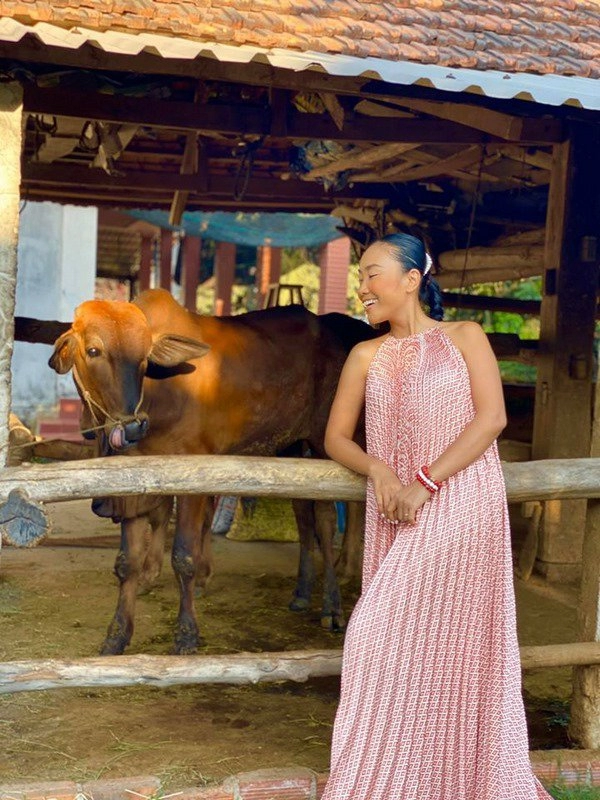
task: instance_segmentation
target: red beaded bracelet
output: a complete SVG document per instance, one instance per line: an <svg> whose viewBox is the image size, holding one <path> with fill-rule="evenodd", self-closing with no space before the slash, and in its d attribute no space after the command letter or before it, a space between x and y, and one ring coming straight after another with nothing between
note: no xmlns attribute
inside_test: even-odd
<svg viewBox="0 0 600 800"><path fill-rule="evenodd" d="M437 486L438 490L442 486L442 482L441 481L437 481L433 479L429 471L429 467L425 466L424 465L421 469L421 470L427 479Z"/></svg>
<svg viewBox="0 0 600 800"><path fill-rule="evenodd" d="M420 468L416 475L417 480L432 494L436 493L441 488L441 482L436 481L432 479L428 469L426 466Z"/></svg>

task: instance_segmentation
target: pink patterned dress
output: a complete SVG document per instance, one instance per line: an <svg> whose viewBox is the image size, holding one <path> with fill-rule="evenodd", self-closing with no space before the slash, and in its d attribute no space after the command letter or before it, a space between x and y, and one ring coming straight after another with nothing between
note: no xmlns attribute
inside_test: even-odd
<svg viewBox="0 0 600 800"><path fill-rule="evenodd" d="M418 513L416 525L387 523L378 516L372 485L368 485L363 591L350 619L345 640L340 701L333 732L331 772L322 800L552 800L530 768L525 714L521 694L521 676L516 629L510 534L504 482L495 441L475 462L449 479ZM430 464L455 440L474 415L468 372L462 355L442 328L434 327L401 340L390 336L381 343L369 367L366 390L367 451L390 465L405 485L411 482L420 466Z"/></svg>

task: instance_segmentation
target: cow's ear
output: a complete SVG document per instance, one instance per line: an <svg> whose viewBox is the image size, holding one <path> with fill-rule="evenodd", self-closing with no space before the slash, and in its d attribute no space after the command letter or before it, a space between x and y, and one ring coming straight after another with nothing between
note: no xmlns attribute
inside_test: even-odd
<svg viewBox="0 0 600 800"><path fill-rule="evenodd" d="M48 362L50 367L60 374L65 374L73 367L76 349L76 341L72 329L69 329L56 340L54 346L54 350Z"/></svg>
<svg viewBox="0 0 600 800"><path fill-rule="evenodd" d="M193 359L199 358L205 355L210 348L207 344L190 338L173 334L165 334L156 338L151 349L148 359L155 364L165 367L174 367Z"/></svg>

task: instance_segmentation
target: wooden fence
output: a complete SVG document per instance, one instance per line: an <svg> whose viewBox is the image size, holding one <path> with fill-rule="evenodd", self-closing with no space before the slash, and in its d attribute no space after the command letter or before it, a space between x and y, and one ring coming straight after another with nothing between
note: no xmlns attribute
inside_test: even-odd
<svg viewBox="0 0 600 800"><path fill-rule="evenodd" d="M18 490L33 502L49 502L114 495L153 494L208 494L338 500L363 500L366 480L331 461L231 456L120 457L56 464L30 464L0 469L0 504L6 501L11 491ZM249 683L284 680L304 681L309 677L340 674L341 650L213 656L127 656L86 659L6 662L0 665L0 693L64 687L146 685L160 686L205 682ZM589 619L597 619L600 593L600 459L589 458L503 464L508 500L514 502L589 498L584 548L584 559L579 612L580 630L589 629ZM520 648L523 669L570 665L576 668L571 720L579 742L586 747L600 748L600 630L595 641Z"/></svg>

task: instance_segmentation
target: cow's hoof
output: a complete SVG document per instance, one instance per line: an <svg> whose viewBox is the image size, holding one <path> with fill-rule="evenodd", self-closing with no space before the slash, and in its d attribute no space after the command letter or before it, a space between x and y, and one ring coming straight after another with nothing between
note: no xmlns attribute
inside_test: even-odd
<svg viewBox="0 0 600 800"><path fill-rule="evenodd" d="M344 633L346 626L343 616L333 615L323 615L321 618L321 627L333 633Z"/></svg>
<svg viewBox="0 0 600 800"><path fill-rule="evenodd" d="M294 596L290 602L288 608L292 611L296 612L300 612L308 610L310 606L310 601L304 597Z"/></svg>
<svg viewBox="0 0 600 800"><path fill-rule="evenodd" d="M122 655L127 647L128 642L124 641L121 639L107 639L100 650L100 656L115 655Z"/></svg>
<svg viewBox="0 0 600 800"><path fill-rule="evenodd" d="M172 653L175 655L193 655L197 654L200 648L205 645L205 640L199 637L194 640L176 640Z"/></svg>

